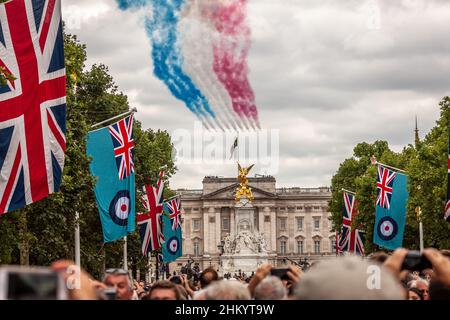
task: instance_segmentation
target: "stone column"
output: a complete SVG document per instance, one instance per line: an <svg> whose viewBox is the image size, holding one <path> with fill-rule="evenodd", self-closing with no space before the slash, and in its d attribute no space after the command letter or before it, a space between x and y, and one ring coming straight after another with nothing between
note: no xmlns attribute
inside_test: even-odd
<svg viewBox="0 0 450 320"><path fill-rule="evenodd" d="M277 223L276 216L276 208L274 207L272 207L270 217L271 215L271 250L272 252L276 252L277 250L277 243L276 238L277 240L276 227Z"/></svg>
<svg viewBox="0 0 450 320"><path fill-rule="evenodd" d="M235 220L235 208L230 208L230 235L233 236L235 235L235 227L236 229Z"/></svg>
<svg viewBox="0 0 450 320"><path fill-rule="evenodd" d="M204 209L202 215L203 213L203 254L205 254L209 253L209 246L208 242L209 236L209 216L208 211Z"/></svg>
<svg viewBox="0 0 450 320"><path fill-rule="evenodd" d="M219 253L217 246L220 243L221 239L221 228L222 230L221 223L221 210L215 210L215 245L213 250L211 251L214 252Z"/></svg>
<svg viewBox="0 0 450 320"><path fill-rule="evenodd" d="M265 207L264 209L260 207L261 208L258 208L259 219L258 219L259 224L258 229L259 229L259 233L264 233L264 217Z"/></svg>

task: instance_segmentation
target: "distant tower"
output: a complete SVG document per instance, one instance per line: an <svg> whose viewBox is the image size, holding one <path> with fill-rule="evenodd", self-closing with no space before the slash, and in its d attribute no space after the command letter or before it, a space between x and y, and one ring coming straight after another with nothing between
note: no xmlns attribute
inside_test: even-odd
<svg viewBox="0 0 450 320"><path fill-rule="evenodd" d="M416 114L415 119L415 148L417 149L419 145L420 141L418 125L418 119Z"/></svg>

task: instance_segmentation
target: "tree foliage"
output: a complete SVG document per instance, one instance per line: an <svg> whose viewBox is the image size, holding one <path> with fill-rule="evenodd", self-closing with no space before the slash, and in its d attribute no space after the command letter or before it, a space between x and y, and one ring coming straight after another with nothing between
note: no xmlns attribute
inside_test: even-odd
<svg viewBox="0 0 450 320"><path fill-rule="evenodd" d="M414 249L419 249L419 227L415 209L420 206L422 210L422 219L424 226L424 246L443 248L450 248L450 241L448 236L450 232L450 225L443 220L443 213L446 200L447 188L448 129L450 124L450 97L445 97L440 103L441 115L434 128L428 133L423 141L419 141L416 145L409 145L403 148L402 152L397 153L391 150L387 141L377 141L372 144L363 142L355 146L352 156L342 162L332 180L332 198L329 204L332 215L331 219L334 229L339 229L342 224L342 213L344 205L342 188L349 189L357 193L358 215L353 223L353 227L363 229L366 233L365 249L369 253L380 249L372 243L375 219L376 185L377 169L371 163L371 156L375 155L378 161L407 171L408 177L409 198L403 247Z"/></svg>
<svg viewBox="0 0 450 320"><path fill-rule="evenodd" d="M29 263L33 265L48 265L57 259L74 259L74 230L76 223L76 212L78 212L81 235L81 263L92 275L99 277L105 267L117 267L122 265L123 253L123 241L103 245L101 226L93 191L95 181L89 172L89 159L86 154L86 137L93 124L128 111L130 107L127 97L119 91L106 66L102 64L94 65L89 69L85 69L86 47L80 43L75 36L65 35L65 48L67 83L67 129L66 138L67 146L64 170L60 190L41 201L14 212L0 216L0 264L10 264ZM171 156L173 147L169 133L164 131L144 130L141 123L136 121L134 125L136 185L141 186L147 177L155 181L161 168L165 168L169 178L177 171ZM128 252L131 269L145 271L147 264L146 259L141 258L139 236L137 231L128 237ZM172 193L167 187L166 194Z"/></svg>

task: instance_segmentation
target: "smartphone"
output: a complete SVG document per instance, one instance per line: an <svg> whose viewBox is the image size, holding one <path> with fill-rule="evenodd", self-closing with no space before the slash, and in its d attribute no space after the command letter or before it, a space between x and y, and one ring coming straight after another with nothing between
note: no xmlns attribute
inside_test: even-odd
<svg viewBox="0 0 450 320"><path fill-rule="evenodd" d="M280 278L282 280L290 280L290 279L287 274L288 270L289 271L291 270L287 268L280 268L278 269L275 268L271 269L271 275Z"/></svg>
<svg viewBox="0 0 450 320"><path fill-rule="evenodd" d="M402 264L402 270L419 271L421 271L425 269L430 269L433 267L432 266L428 259L424 256L418 251L409 251L404 260Z"/></svg>
<svg viewBox="0 0 450 320"><path fill-rule="evenodd" d="M104 294L107 300L116 300L117 294L117 292L115 288L111 287L104 289Z"/></svg>
<svg viewBox="0 0 450 320"><path fill-rule="evenodd" d="M173 276L170 280L172 283L177 284L182 284L181 278L178 276Z"/></svg>
<svg viewBox="0 0 450 320"><path fill-rule="evenodd" d="M67 300L68 296L67 287L62 277L59 273L47 268L32 268L16 266L5 266L0 268L0 300Z"/></svg>

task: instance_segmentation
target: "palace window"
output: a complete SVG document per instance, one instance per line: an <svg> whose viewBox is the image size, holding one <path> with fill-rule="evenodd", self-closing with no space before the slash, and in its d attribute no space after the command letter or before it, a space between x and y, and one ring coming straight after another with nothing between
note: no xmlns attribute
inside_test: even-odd
<svg viewBox="0 0 450 320"><path fill-rule="evenodd" d="M314 217L314 230L316 231L320 230L320 217Z"/></svg>
<svg viewBox="0 0 450 320"><path fill-rule="evenodd" d="M304 241L302 240L298 240L297 243L297 253L301 255L304 254Z"/></svg>
<svg viewBox="0 0 450 320"><path fill-rule="evenodd" d="M315 240L314 243L314 252L317 256L318 255L320 254L320 250L321 242L320 240Z"/></svg>
<svg viewBox="0 0 450 320"><path fill-rule="evenodd" d="M200 244L198 240L195 240L193 246L194 244L194 256L200 256Z"/></svg>
<svg viewBox="0 0 450 320"><path fill-rule="evenodd" d="M196 232L200 231L201 227L201 220L199 219L193 219L192 221L193 231Z"/></svg>
<svg viewBox="0 0 450 320"><path fill-rule="evenodd" d="M287 218L279 218L279 230L281 231L285 231L287 227L286 226Z"/></svg>
<svg viewBox="0 0 450 320"><path fill-rule="evenodd" d="M230 219L227 217L222 217L222 230L225 231L229 231L230 229Z"/></svg>
<svg viewBox="0 0 450 320"><path fill-rule="evenodd" d="M280 243L280 254L282 255L286 255L286 246L287 244L285 240L281 240Z"/></svg>
<svg viewBox="0 0 450 320"><path fill-rule="evenodd" d="M270 221L270 217L271 216L268 215L264 216L264 222L270 222L271 220Z"/></svg>
<svg viewBox="0 0 450 320"><path fill-rule="evenodd" d="M331 252L334 253L336 252L336 239L331 238L330 240L331 244Z"/></svg>
<svg viewBox="0 0 450 320"><path fill-rule="evenodd" d="M304 218L302 217L297 217L296 219L297 225L297 229L298 231L302 231L303 229L303 224Z"/></svg>

